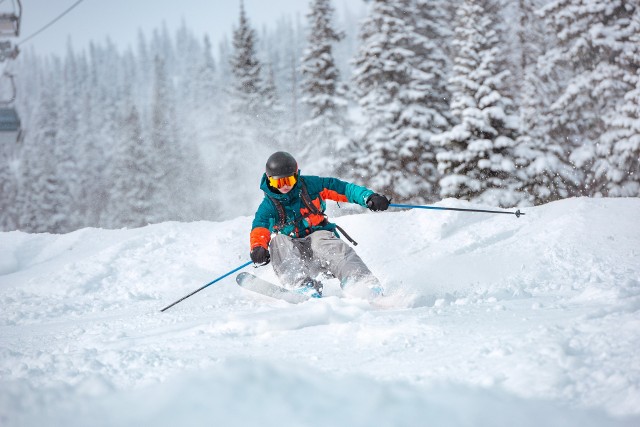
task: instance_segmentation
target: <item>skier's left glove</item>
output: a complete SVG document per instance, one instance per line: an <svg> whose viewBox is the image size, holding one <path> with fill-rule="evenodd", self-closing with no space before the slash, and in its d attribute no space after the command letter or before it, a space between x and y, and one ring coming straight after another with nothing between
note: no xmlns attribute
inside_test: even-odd
<svg viewBox="0 0 640 427"><path fill-rule="evenodd" d="M388 209L390 203L390 199L387 199L385 196L375 193L368 197L366 204L368 208L372 211L383 211Z"/></svg>

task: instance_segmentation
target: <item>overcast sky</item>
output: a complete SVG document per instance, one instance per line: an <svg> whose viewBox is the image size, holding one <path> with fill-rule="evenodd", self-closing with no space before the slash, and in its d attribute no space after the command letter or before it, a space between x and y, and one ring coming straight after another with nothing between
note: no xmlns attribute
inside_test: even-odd
<svg viewBox="0 0 640 427"><path fill-rule="evenodd" d="M78 6L56 23L39 35L21 45L22 50L34 48L37 53L45 54L52 53L63 55L66 51L67 40L70 39L75 50L85 49L91 40L101 43L108 37L120 47L136 46L138 30L142 29L145 34L149 35L153 29L160 28L164 21L171 30L177 28L183 19L198 37L209 34L214 45L224 36L230 37L234 26L237 26L240 0L84 0ZM272 28L276 20L284 15L298 16L304 21L310 0L244 0L246 10L252 26L260 31L265 26ZM18 42L30 36L74 4L78 0L22 0L23 12L21 33ZM347 6L354 11L363 4L362 0L334 0L334 7L340 12ZM0 13L11 9L15 0L0 0Z"/></svg>

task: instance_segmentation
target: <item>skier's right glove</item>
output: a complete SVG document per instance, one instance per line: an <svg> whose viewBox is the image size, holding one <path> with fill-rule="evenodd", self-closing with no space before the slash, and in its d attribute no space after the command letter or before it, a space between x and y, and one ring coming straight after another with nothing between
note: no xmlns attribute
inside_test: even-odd
<svg viewBox="0 0 640 427"><path fill-rule="evenodd" d="M254 263L262 266L267 265L270 261L270 256L269 251L265 248L261 246L256 246L251 250L250 255L251 259Z"/></svg>
<svg viewBox="0 0 640 427"><path fill-rule="evenodd" d="M390 199L380 194L374 193L368 199L366 203L368 208L372 211L383 211L388 209L390 203Z"/></svg>

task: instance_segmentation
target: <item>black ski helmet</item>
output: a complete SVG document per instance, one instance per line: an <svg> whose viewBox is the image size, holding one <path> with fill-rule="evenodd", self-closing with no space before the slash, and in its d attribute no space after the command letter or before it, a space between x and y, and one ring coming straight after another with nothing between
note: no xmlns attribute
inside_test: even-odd
<svg viewBox="0 0 640 427"><path fill-rule="evenodd" d="M268 159L266 165L266 173L268 177L277 178L284 178L296 174L298 171L297 163L293 156L286 152L280 151L272 154Z"/></svg>

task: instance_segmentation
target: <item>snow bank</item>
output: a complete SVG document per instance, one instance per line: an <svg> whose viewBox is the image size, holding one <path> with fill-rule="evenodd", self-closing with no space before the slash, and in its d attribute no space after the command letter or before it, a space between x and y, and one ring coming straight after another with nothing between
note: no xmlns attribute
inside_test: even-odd
<svg viewBox="0 0 640 427"><path fill-rule="evenodd" d="M372 425L636 425L640 424L640 258L640 199L571 199L525 210L525 217L453 212L413 211L360 214L335 218L359 243L357 251L385 284L387 296L377 305L341 297L336 280L326 282L328 297L293 305L252 294L236 286L229 277L160 314L159 309L247 261L249 217L226 222L166 223L130 230L81 230L64 235L0 233L0 425L142 425L146 424ZM270 266L254 271L269 280L276 279ZM458 200L444 200L442 206L474 207Z"/></svg>
<svg viewBox="0 0 640 427"><path fill-rule="evenodd" d="M433 426L542 426L632 426L631 422L614 421L595 411L577 411L560 408L552 402L521 399L497 390L474 389L461 386L416 387L403 382L381 382L358 376L336 376L323 374L314 368L292 364L266 364L260 361L232 360L214 369L196 373L190 372L158 386L117 394L109 392L106 396L77 398L70 390L58 398L61 402L40 413L32 414L28 407L12 421L20 425L103 426L134 426L219 425L230 426L267 425L314 426L342 425L351 427L428 425ZM100 380L91 386L101 389ZM75 399L79 400L73 406L66 403ZM18 399L13 404L24 406Z"/></svg>

